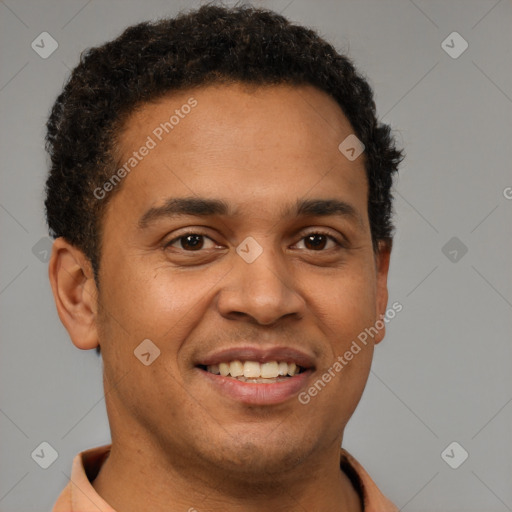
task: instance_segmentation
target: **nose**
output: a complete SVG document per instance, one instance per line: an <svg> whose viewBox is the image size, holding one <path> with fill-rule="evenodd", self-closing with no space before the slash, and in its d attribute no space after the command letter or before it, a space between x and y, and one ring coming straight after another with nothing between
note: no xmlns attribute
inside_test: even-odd
<svg viewBox="0 0 512 512"><path fill-rule="evenodd" d="M284 317L294 317L298 320L304 316L305 301L297 288L297 283L292 270L287 268L283 259L270 247L264 248L260 256L250 264L237 254L234 254L234 266L223 281L223 285L217 296L217 306L220 313L225 318L238 320L244 319L257 324L266 326L274 324Z"/></svg>

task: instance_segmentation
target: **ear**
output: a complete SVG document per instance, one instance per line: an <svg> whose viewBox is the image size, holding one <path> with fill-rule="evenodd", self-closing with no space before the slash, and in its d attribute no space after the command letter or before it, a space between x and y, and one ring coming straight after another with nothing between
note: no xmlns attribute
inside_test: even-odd
<svg viewBox="0 0 512 512"><path fill-rule="evenodd" d="M392 244L392 240L380 240L378 243L378 250L375 257L377 274L376 285L376 316L379 328L378 333L374 338L374 343L377 344L384 338L386 332L384 318L386 311L388 300L388 291L387 282Z"/></svg>
<svg viewBox="0 0 512 512"><path fill-rule="evenodd" d="M97 290L90 261L84 253L61 237L54 241L52 253L49 264L49 277L58 313L61 321L67 330L75 346L83 350L93 349L98 346L98 338L96 322L97 318Z"/></svg>

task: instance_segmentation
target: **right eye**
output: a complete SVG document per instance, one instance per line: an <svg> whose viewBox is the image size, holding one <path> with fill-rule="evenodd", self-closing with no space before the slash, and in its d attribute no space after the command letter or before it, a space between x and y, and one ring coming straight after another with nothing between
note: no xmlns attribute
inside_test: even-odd
<svg viewBox="0 0 512 512"><path fill-rule="evenodd" d="M195 252L199 251L204 248L205 238L213 243L212 249L215 244L211 238L206 235L202 233L196 232L191 231L180 235L169 242L165 244L165 248L173 247L177 243L182 247L176 247L187 252Z"/></svg>

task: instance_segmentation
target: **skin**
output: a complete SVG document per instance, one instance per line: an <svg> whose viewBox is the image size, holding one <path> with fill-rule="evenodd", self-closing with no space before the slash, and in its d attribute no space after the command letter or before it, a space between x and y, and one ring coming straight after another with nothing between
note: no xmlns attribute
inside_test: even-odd
<svg viewBox="0 0 512 512"><path fill-rule="evenodd" d="M236 84L211 86L173 94L138 109L126 122L119 141L119 160L123 163L170 114L193 96L199 104L129 173L112 197L104 216L98 289L88 259L62 238L55 241L50 267L50 277L59 315L75 345L82 349L102 348L107 409L112 435L112 451L93 484L98 493L117 511L182 511L190 509L220 511L362 510L356 492L338 465L344 430L362 395L370 369L374 345L384 337L384 329L305 406L295 396L277 405L250 406L235 401L213 389L193 364L201 354L247 342L267 347L277 344L295 347L314 356L315 369L306 387L318 380L365 328L373 325L386 311L390 248L382 244L378 253L373 251L367 209L367 185L363 156L349 162L337 147L353 130L335 100L312 86L272 86L249 88ZM239 215L162 217L140 230L139 220L149 208L161 206L168 198L187 196L224 199ZM281 215L287 206L303 199L340 199L353 207L358 217ZM150 366L143 365L132 353L144 338L152 340L162 353ZM264 249L259 258L249 265L234 250L249 235ZM188 232L205 234L202 249L195 251L182 239L166 244ZM320 231L346 243L340 248L328 237L320 237L320 248L308 244L305 236Z"/></svg>

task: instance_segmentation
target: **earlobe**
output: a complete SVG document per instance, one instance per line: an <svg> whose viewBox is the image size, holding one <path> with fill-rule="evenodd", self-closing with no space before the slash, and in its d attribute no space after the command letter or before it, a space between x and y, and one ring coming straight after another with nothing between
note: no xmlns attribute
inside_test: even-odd
<svg viewBox="0 0 512 512"><path fill-rule="evenodd" d="M97 290L90 262L84 253L61 237L55 240L49 265L49 277L58 313L61 321L67 330L74 345L83 350L93 349L98 346L97 322Z"/></svg>
<svg viewBox="0 0 512 512"><path fill-rule="evenodd" d="M378 326L383 328L378 329L378 333L373 340L375 344L379 343L385 337L385 323L383 319L384 315L385 315L388 301L388 291L387 282L390 260L391 249L392 247L391 241L379 241L379 245L378 252L376 256L376 263L377 279L376 284L377 288L376 293L376 311Z"/></svg>

